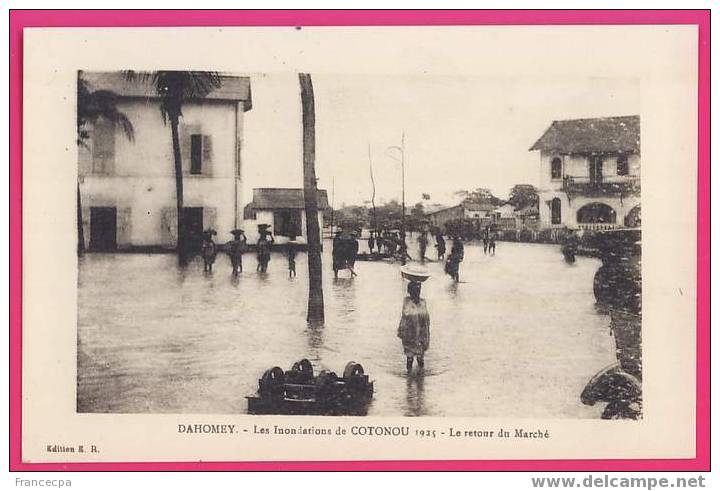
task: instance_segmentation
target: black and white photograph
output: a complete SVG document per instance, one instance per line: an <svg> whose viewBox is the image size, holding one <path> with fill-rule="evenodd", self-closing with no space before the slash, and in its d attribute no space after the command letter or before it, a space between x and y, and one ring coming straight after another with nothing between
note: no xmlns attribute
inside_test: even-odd
<svg viewBox="0 0 720 491"><path fill-rule="evenodd" d="M516 461L583 459L692 459L696 452L698 365L698 234L697 27L682 25L299 26L27 29L23 47L23 459L40 462L227 462Z"/></svg>
<svg viewBox="0 0 720 491"><path fill-rule="evenodd" d="M641 224L642 107L639 81L632 77L601 77L589 72L566 78L544 73L521 77L426 73L283 73L145 69L131 67L110 71L78 70L76 88L76 122L78 167L77 184L77 407L77 413L152 413L583 419L643 419Z"/></svg>

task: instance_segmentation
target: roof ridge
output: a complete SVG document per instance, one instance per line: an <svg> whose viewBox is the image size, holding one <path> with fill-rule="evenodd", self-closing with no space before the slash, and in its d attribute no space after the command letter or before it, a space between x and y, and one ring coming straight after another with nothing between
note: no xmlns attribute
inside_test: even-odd
<svg viewBox="0 0 720 491"><path fill-rule="evenodd" d="M591 117L577 118L567 119L553 120L552 123L559 122L574 122L581 121L600 120L617 119L636 118L640 118L640 114L628 114L630 115L613 116Z"/></svg>

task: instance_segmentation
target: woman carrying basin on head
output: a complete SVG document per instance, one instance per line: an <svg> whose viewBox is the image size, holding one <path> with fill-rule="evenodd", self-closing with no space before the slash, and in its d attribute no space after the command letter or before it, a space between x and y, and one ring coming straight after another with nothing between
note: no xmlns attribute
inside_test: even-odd
<svg viewBox="0 0 720 491"><path fill-rule="evenodd" d="M422 282L429 278L429 274L426 269L412 265L401 268L402 276L410 281L407 288L408 296L404 299L401 317L398 329L397 335L402 341L404 351L406 358L407 372L411 372L414 360L417 359L419 371L424 368L424 354L429 347L430 327L430 318L425 300L420 295Z"/></svg>

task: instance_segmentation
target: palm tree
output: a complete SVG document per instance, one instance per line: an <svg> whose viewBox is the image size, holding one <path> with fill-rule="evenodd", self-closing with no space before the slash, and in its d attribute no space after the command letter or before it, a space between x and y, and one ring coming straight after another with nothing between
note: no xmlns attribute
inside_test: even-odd
<svg viewBox="0 0 720 491"><path fill-rule="evenodd" d="M309 284L309 292L307 320L311 325L321 325L324 321L324 304L322 286L322 271L321 244L318 217L317 182L315 170L315 124L314 95L312 81L310 74L299 73L301 93L303 136L303 160L304 200L306 216L308 252Z"/></svg>
<svg viewBox="0 0 720 491"><path fill-rule="evenodd" d="M82 77L82 71L79 71L77 81L77 146L87 148L87 140L91 137L87 126L101 119L109 120L116 126L120 126L128 140L134 141L134 130L132 124L125 114L117 109L118 96L113 92L106 90L99 90L93 91L86 81ZM78 255L82 255L84 251L84 237L82 223L82 207L79 180L77 186L77 211Z"/></svg>
<svg viewBox="0 0 720 491"><path fill-rule="evenodd" d="M179 265L186 266L188 261L187 240L184 219L182 161L178 128L183 106L187 102L204 98L211 92L222 85L222 78L217 72L199 71L166 71L142 72L126 71L126 80L152 84L160 100L160 109L164 124L170 122L172 140L176 188L177 216L177 246Z"/></svg>

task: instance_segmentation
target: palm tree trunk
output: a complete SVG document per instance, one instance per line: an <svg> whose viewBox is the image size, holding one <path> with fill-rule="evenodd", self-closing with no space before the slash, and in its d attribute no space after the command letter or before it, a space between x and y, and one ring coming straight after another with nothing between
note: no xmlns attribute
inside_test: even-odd
<svg viewBox="0 0 720 491"><path fill-rule="evenodd" d="M84 235L82 219L82 213L81 196L79 182L78 180L77 187L77 241L78 239L77 248L77 252L78 256L82 256L85 250Z"/></svg>
<svg viewBox="0 0 720 491"><path fill-rule="evenodd" d="M303 136L303 167L304 189L304 201L306 216L309 276L309 292L307 320L311 325L320 325L324 323L324 303L322 285L322 274L321 241L318 218L317 182L315 171L315 127L314 96L311 75L300 73L299 78L301 93Z"/></svg>
<svg viewBox="0 0 720 491"><path fill-rule="evenodd" d="M172 134L173 155L174 159L176 188L177 216L177 249L179 265L186 266L188 262L187 245L184 218L182 162L178 129L179 121L178 117L170 117L170 122Z"/></svg>

